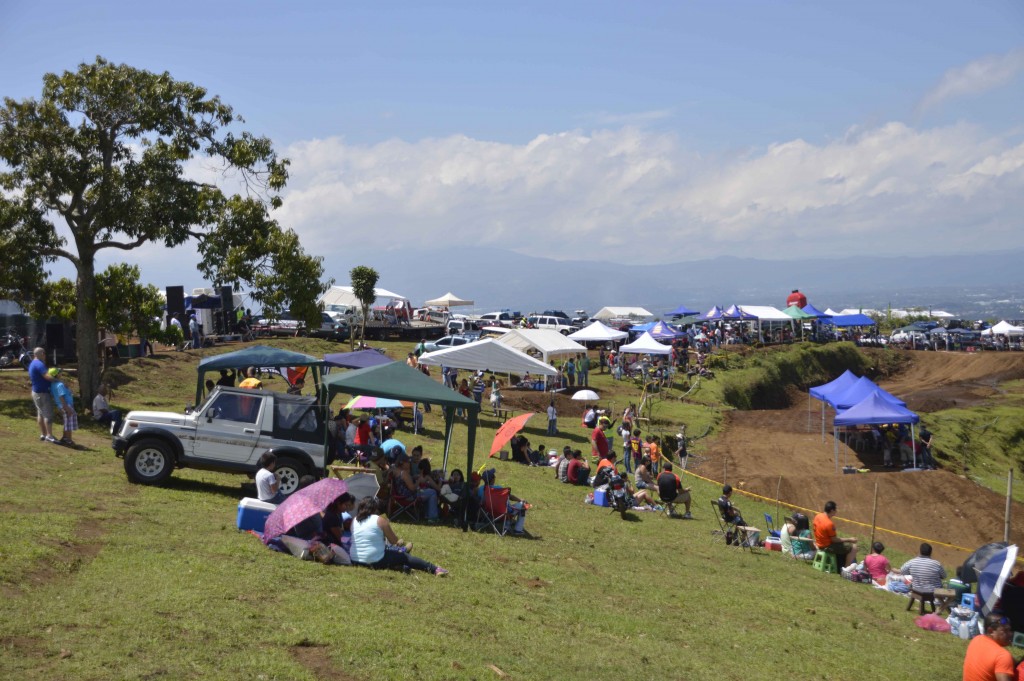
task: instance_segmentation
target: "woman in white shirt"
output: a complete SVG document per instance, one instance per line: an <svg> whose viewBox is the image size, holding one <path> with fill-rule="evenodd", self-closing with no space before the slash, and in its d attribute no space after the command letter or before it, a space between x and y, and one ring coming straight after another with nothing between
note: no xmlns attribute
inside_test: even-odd
<svg viewBox="0 0 1024 681"><path fill-rule="evenodd" d="M349 559L355 564L362 565L375 569L393 569L406 571L419 570L441 576L447 575L448 571L422 559L411 555L405 550L396 549L399 541L386 516L381 516L381 501L375 497L366 497L359 502L356 515L352 522L352 541Z"/></svg>

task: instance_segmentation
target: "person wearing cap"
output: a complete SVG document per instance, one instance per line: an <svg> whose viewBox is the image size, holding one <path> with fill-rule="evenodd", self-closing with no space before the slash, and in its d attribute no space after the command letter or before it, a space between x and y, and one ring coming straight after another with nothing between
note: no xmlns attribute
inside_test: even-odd
<svg viewBox="0 0 1024 681"><path fill-rule="evenodd" d="M733 488L727 484L722 487L722 495L717 501L723 520L734 525L741 526L746 526L747 524L742 517L739 509L732 504L731 499Z"/></svg>
<svg viewBox="0 0 1024 681"><path fill-rule="evenodd" d="M1012 655L1007 649L1013 639L1014 633L1010 619L996 610L985 616L985 633L974 637L967 648L963 665L962 681L1013 681L1017 678Z"/></svg>
<svg viewBox="0 0 1024 681"><path fill-rule="evenodd" d="M609 444L605 431L611 427L611 421L607 416L603 416L598 419L597 425L592 432L590 439L592 446L592 455L599 460L608 458L609 450Z"/></svg>
<svg viewBox="0 0 1024 681"><path fill-rule="evenodd" d="M72 447L76 446L72 434L78 427L78 417L73 405L73 395L63 382L57 379L62 372L60 368L50 368L47 374L51 377L50 390L52 398L57 409L60 409L63 417L63 433L59 443Z"/></svg>
<svg viewBox="0 0 1024 681"><path fill-rule="evenodd" d="M45 363L45 350L41 347L36 347L33 352L33 359L29 365L28 371L31 384L32 398L37 411L37 420L40 430L40 441L46 441L52 443L58 442L52 435L52 423L54 415L54 404L50 389L53 377L49 375Z"/></svg>
<svg viewBox="0 0 1024 681"><path fill-rule="evenodd" d="M515 495L509 494L507 504L506 526L512 524L511 530L513 535L520 536L525 535L525 528L526 502ZM483 484L476 489L477 502L482 505L485 487L489 487L498 491L505 488L495 483L496 471L493 467L483 472L481 478Z"/></svg>

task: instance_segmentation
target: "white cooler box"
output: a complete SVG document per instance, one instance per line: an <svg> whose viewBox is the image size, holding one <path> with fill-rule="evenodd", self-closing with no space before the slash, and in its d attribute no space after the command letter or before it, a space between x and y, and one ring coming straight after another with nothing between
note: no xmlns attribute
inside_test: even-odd
<svg viewBox="0 0 1024 681"><path fill-rule="evenodd" d="M244 498L239 502L237 520L237 529L245 531L251 530L263 532L266 520L270 513L278 507L276 505L253 498Z"/></svg>

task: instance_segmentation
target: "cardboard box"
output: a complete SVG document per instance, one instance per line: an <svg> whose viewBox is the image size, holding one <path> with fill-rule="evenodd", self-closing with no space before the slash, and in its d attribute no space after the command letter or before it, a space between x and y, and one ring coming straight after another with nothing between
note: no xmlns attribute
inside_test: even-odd
<svg viewBox="0 0 1024 681"><path fill-rule="evenodd" d="M258 500L253 498L243 498L239 503L236 525L238 529L243 531L252 530L260 532L264 530L265 523L271 512L276 509L276 505Z"/></svg>

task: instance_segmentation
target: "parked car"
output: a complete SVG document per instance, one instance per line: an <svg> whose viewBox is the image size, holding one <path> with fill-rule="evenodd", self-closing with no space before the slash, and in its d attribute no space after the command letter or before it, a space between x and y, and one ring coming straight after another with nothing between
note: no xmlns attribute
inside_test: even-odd
<svg viewBox="0 0 1024 681"><path fill-rule="evenodd" d="M577 331L578 327L572 325L568 319L563 317L544 315L535 315L527 317L527 325L532 328L554 330L566 335Z"/></svg>
<svg viewBox="0 0 1024 681"><path fill-rule="evenodd" d="M258 335L275 336L293 336L300 335L304 325L298 320L293 317L287 310L276 314L269 314L265 313L258 317L255 322L254 329Z"/></svg>
<svg viewBox="0 0 1024 681"><path fill-rule="evenodd" d="M506 311L500 312L491 312L480 316L480 321L483 326L491 326L512 327L515 322L515 318L512 312Z"/></svg>
<svg viewBox="0 0 1024 681"><path fill-rule="evenodd" d="M479 334L468 335L464 334L460 335L449 335L435 341L427 341L424 345L426 352L432 352L446 348L464 345L479 339Z"/></svg>
<svg viewBox="0 0 1024 681"><path fill-rule="evenodd" d="M349 336L349 326L344 320L338 321L328 313L322 311L321 316L321 324L319 328L308 331L308 335L314 337L325 338L331 340L340 341L347 340Z"/></svg>
<svg viewBox="0 0 1024 681"><path fill-rule="evenodd" d="M272 450L277 456L276 474L283 494L288 495L297 489L299 478L306 474L323 475L326 462L324 409L313 396L295 396L269 391L217 386L199 408L183 413L132 410L125 418L120 431L114 434L112 445L117 457L123 458L126 474L133 483L152 485L164 483L176 468L190 468L253 475L259 470L258 460L265 451Z"/></svg>
<svg viewBox="0 0 1024 681"><path fill-rule="evenodd" d="M484 324L482 324L476 320L467 318L450 319L446 325L446 330L448 334L459 335L469 332L479 331Z"/></svg>

